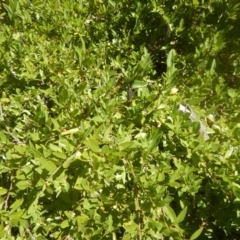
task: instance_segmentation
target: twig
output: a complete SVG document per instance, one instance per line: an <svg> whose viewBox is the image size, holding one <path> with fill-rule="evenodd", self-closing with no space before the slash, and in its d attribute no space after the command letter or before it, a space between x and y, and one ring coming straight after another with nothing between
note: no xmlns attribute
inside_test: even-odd
<svg viewBox="0 0 240 240"><path fill-rule="evenodd" d="M16 144L23 145L25 144L22 142L15 136L10 132L9 127L6 127L6 129L9 135L12 137Z"/></svg>
<svg viewBox="0 0 240 240"><path fill-rule="evenodd" d="M138 222L138 228L139 240L142 240L141 224L141 216L140 207L138 195L138 189L136 185L134 183L134 188L135 202L135 206L137 214ZM131 172L134 178L135 180L136 178L136 176L133 170L131 168ZM127 161L130 167L130 164L128 160Z"/></svg>
<svg viewBox="0 0 240 240"><path fill-rule="evenodd" d="M135 185L134 189L135 193L135 205L137 213L138 223L138 224L139 240L143 239L142 238L141 225L141 215L139 202L138 195L138 189L136 185Z"/></svg>
<svg viewBox="0 0 240 240"><path fill-rule="evenodd" d="M10 191L11 191L13 187L12 180L11 181L10 186L7 193L7 196L4 203L4 210L6 211L8 207L8 203L10 196ZM10 178L11 180L11 175Z"/></svg>
<svg viewBox="0 0 240 240"><path fill-rule="evenodd" d="M34 236L33 235L27 227L26 229L27 233L28 233L32 240L35 240L37 238Z"/></svg>
<svg viewBox="0 0 240 240"><path fill-rule="evenodd" d="M2 120L3 122L4 118L4 117L2 109L1 102L0 103L0 120Z"/></svg>

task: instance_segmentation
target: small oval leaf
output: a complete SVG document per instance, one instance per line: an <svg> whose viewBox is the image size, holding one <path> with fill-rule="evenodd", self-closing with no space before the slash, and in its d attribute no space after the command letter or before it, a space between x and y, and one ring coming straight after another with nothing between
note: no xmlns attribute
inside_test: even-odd
<svg viewBox="0 0 240 240"><path fill-rule="evenodd" d="M85 142L88 147L94 152L99 152L99 147L96 141L92 139L89 139Z"/></svg>
<svg viewBox="0 0 240 240"><path fill-rule="evenodd" d="M190 238L190 240L193 240L199 237L202 232L203 228L201 226L201 228L194 232Z"/></svg>
<svg viewBox="0 0 240 240"><path fill-rule="evenodd" d="M145 87L147 86L147 83L142 81L137 80L135 81L134 82L132 86L132 89L135 89Z"/></svg>
<svg viewBox="0 0 240 240"><path fill-rule="evenodd" d="M163 209L165 213L173 224L174 223L176 222L176 215L173 209L169 206L165 206L164 208L163 206Z"/></svg>
<svg viewBox="0 0 240 240"><path fill-rule="evenodd" d="M187 205L180 213L177 218L177 223L181 223L184 219L186 215L187 211Z"/></svg>

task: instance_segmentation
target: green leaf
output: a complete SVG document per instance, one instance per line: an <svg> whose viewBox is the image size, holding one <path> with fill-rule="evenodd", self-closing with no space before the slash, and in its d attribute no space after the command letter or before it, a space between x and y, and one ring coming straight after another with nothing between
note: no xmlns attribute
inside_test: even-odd
<svg viewBox="0 0 240 240"><path fill-rule="evenodd" d="M80 93L85 90L85 89L87 86L87 82L82 82L84 83L81 83L78 89L78 90Z"/></svg>
<svg viewBox="0 0 240 240"><path fill-rule="evenodd" d="M57 152L62 152L62 148L58 146L53 144L49 144L49 148L54 151Z"/></svg>
<svg viewBox="0 0 240 240"><path fill-rule="evenodd" d="M14 211L22 205L23 201L23 199L17 199L13 204L12 203L10 207L12 210L11 209L12 213Z"/></svg>
<svg viewBox="0 0 240 240"><path fill-rule="evenodd" d="M59 96L59 101L60 103L64 103L69 100L69 91L68 93L67 89L64 88L60 93Z"/></svg>
<svg viewBox="0 0 240 240"><path fill-rule="evenodd" d="M16 183L16 185L20 190L24 190L29 187L30 187L30 182L26 180L22 180L24 181L20 181Z"/></svg>
<svg viewBox="0 0 240 240"><path fill-rule="evenodd" d="M10 214L10 220L11 220L13 224L17 224L22 216L24 212L23 210L21 211L14 212Z"/></svg>
<svg viewBox="0 0 240 240"><path fill-rule="evenodd" d="M121 151L125 149L133 147L135 144L134 142L124 142L119 144L119 148Z"/></svg>
<svg viewBox="0 0 240 240"><path fill-rule="evenodd" d="M216 65L216 61L214 58L211 65L210 74L214 74L215 73Z"/></svg>
<svg viewBox="0 0 240 240"><path fill-rule="evenodd" d="M148 218L148 222L150 226L155 228L159 231L161 231L162 227L163 229L163 224L159 221L155 221L154 219Z"/></svg>
<svg viewBox="0 0 240 240"><path fill-rule="evenodd" d="M162 173L159 173L157 181L158 180L160 182L164 181L165 180L165 176L164 172L160 172Z"/></svg>
<svg viewBox="0 0 240 240"><path fill-rule="evenodd" d="M201 228L194 232L190 238L190 240L193 240L198 238L202 232L203 228L201 226Z"/></svg>
<svg viewBox="0 0 240 240"><path fill-rule="evenodd" d="M136 89L144 87L148 86L147 85L147 83L142 81L136 80L135 80L132 85L132 89Z"/></svg>
<svg viewBox="0 0 240 240"><path fill-rule="evenodd" d="M169 51L167 59L167 67L169 67L169 68L173 66L174 58L176 54L175 50L173 49Z"/></svg>
<svg viewBox="0 0 240 240"><path fill-rule="evenodd" d="M177 217L177 223L181 223L185 218L187 211L187 205L180 213Z"/></svg>
<svg viewBox="0 0 240 240"><path fill-rule="evenodd" d="M7 235L7 231L3 229L5 228L4 227L2 223L0 226L0 239L6 239L5 236Z"/></svg>
<svg viewBox="0 0 240 240"><path fill-rule="evenodd" d="M195 5L199 5L199 1L197 0L193 0L193 4Z"/></svg>
<svg viewBox="0 0 240 240"><path fill-rule="evenodd" d="M200 97L198 98L192 98L188 101L189 105L197 105L206 99L205 97Z"/></svg>
<svg viewBox="0 0 240 240"><path fill-rule="evenodd" d="M89 191L90 189L88 181L86 179L79 177L76 182L74 186L75 189L80 190L84 189L85 190Z"/></svg>
<svg viewBox="0 0 240 240"><path fill-rule="evenodd" d="M0 187L0 196L5 194L9 191L7 189Z"/></svg>
<svg viewBox="0 0 240 240"><path fill-rule="evenodd" d="M85 144L94 152L99 152L100 150L97 142L93 139L89 139L85 141Z"/></svg>
<svg viewBox="0 0 240 240"><path fill-rule="evenodd" d="M60 127L60 126L57 120L55 119L51 119L52 123L54 127L53 130L55 130L59 131Z"/></svg>
<svg viewBox="0 0 240 240"><path fill-rule="evenodd" d="M211 114L217 110L219 106L217 105L213 105L215 106L210 107L212 108L206 109L206 115L207 115Z"/></svg>
<svg viewBox="0 0 240 240"><path fill-rule="evenodd" d="M62 225L60 225L62 229L63 227L63 229L68 227L69 225L69 221L68 220L64 220L61 224Z"/></svg>
<svg viewBox="0 0 240 240"><path fill-rule="evenodd" d="M88 221L89 219L89 217L87 215L83 214L81 216L77 216L77 221L79 226L80 225Z"/></svg>
<svg viewBox="0 0 240 240"><path fill-rule="evenodd" d="M36 149L32 143L30 141L30 146L29 147L31 152L35 158L43 157L42 153Z"/></svg>
<svg viewBox="0 0 240 240"><path fill-rule="evenodd" d="M18 153L23 154L27 151L27 147L25 146L14 146L14 148Z"/></svg>
<svg viewBox="0 0 240 240"><path fill-rule="evenodd" d="M85 43L83 38L84 37L80 36L81 44L81 49L85 56L86 50Z"/></svg>
<svg viewBox="0 0 240 240"><path fill-rule="evenodd" d="M228 89L228 95L232 98L238 97L237 96L236 91L233 89Z"/></svg>
<svg viewBox="0 0 240 240"><path fill-rule="evenodd" d="M67 157L64 153L56 152L51 153L58 158L61 159L65 160Z"/></svg>
<svg viewBox="0 0 240 240"><path fill-rule="evenodd" d="M2 132L0 132L0 137L1 143L7 143L8 139L6 135Z"/></svg>
<svg viewBox="0 0 240 240"><path fill-rule="evenodd" d="M69 134L73 134L79 131L79 128L72 128L74 129L67 130L61 133L62 136L69 135Z"/></svg>
<svg viewBox="0 0 240 240"><path fill-rule="evenodd" d="M122 239L123 240L128 240L132 239L131 234L127 233L125 233Z"/></svg>
<svg viewBox="0 0 240 240"><path fill-rule="evenodd" d="M91 205L87 199L85 199L83 203L83 207L85 210L89 210L91 207Z"/></svg>
<svg viewBox="0 0 240 240"><path fill-rule="evenodd" d="M164 208L163 206L163 209L166 215L168 216L172 223L173 223L177 222L177 218L175 213L173 209L169 206L165 206Z"/></svg>
<svg viewBox="0 0 240 240"><path fill-rule="evenodd" d="M50 160L47 160L43 158L40 158L38 159L44 169L46 169L48 172L53 173L56 169L57 168L55 164Z"/></svg>
<svg viewBox="0 0 240 240"><path fill-rule="evenodd" d="M63 168L68 168L71 163L76 160L76 155L79 153L77 152L75 153L66 159L66 161L64 161L63 166Z"/></svg>
<svg viewBox="0 0 240 240"><path fill-rule="evenodd" d="M159 207L163 207L167 205L171 202L172 202L173 198L170 196L168 196L160 202L157 202L157 204ZM161 193L163 190L164 189L161 189Z"/></svg>
<svg viewBox="0 0 240 240"><path fill-rule="evenodd" d="M137 232L138 225L134 222L132 221L128 222L127 222L123 224L123 226L126 231L127 232L131 234L133 234Z"/></svg>

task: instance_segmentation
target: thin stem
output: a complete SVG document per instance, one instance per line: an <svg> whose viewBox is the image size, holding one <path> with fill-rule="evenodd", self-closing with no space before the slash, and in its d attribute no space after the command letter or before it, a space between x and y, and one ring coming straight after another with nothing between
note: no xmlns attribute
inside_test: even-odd
<svg viewBox="0 0 240 240"><path fill-rule="evenodd" d="M8 202L10 197L10 193L13 187L11 176L10 175L10 179L11 181L10 186L8 190L6 199L4 203L4 206L5 212L8 208Z"/></svg>
<svg viewBox="0 0 240 240"><path fill-rule="evenodd" d="M138 194L139 196L138 189L137 185L134 184L134 195L135 207L137 215L138 223L138 232L139 240L142 240L141 223L141 214L139 200ZM135 180L136 178L136 176L133 170L131 168L131 172L134 178ZM127 161L130 167L130 164L128 160Z"/></svg>

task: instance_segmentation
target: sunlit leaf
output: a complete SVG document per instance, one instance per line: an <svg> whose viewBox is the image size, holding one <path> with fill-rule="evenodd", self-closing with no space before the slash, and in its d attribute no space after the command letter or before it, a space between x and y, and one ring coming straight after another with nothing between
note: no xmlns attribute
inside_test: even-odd
<svg viewBox="0 0 240 240"><path fill-rule="evenodd" d="M5 194L9 191L7 189L0 187L0 196Z"/></svg>
<svg viewBox="0 0 240 240"><path fill-rule="evenodd" d="M168 217L171 221L173 223L177 222L177 218L175 213L173 209L169 206L165 206L164 208L163 206L164 211Z"/></svg>
<svg viewBox="0 0 240 240"><path fill-rule="evenodd" d="M187 207L185 207L180 213L177 217L177 223L181 223L185 218L187 211Z"/></svg>
<svg viewBox="0 0 240 240"><path fill-rule="evenodd" d="M85 141L86 145L93 151L95 152L99 152L100 150L97 142L93 139L89 139Z"/></svg>
<svg viewBox="0 0 240 240"><path fill-rule="evenodd" d="M134 89L145 87L147 86L147 83L142 81L137 80L133 82L132 87Z"/></svg>
<svg viewBox="0 0 240 240"><path fill-rule="evenodd" d="M191 235L190 240L192 240L196 239L201 235L203 228L202 227L196 231Z"/></svg>

